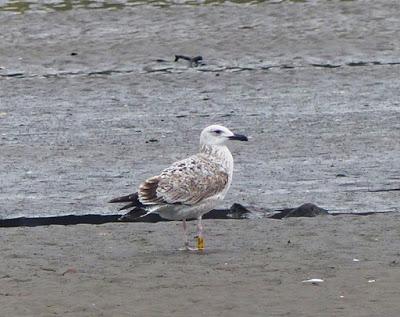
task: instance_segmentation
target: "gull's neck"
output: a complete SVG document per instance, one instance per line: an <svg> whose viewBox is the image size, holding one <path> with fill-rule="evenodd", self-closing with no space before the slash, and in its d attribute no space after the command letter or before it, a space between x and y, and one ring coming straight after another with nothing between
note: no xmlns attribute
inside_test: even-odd
<svg viewBox="0 0 400 317"><path fill-rule="evenodd" d="M229 149L224 145L214 145L204 144L200 144L200 152L205 154L217 157L223 158L225 157L227 152L231 153L230 152Z"/></svg>
<svg viewBox="0 0 400 317"><path fill-rule="evenodd" d="M227 146L223 145L216 145L200 144L200 153L216 158L220 160L222 165L229 170L233 170L233 159L232 155Z"/></svg>

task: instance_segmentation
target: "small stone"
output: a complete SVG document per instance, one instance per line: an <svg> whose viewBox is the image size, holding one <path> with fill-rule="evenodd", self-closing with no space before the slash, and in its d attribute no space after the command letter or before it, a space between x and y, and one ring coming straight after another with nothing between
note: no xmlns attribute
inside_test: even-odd
<svg viewBox="0 0 400 317"><path fill-rule="evenodd" d="M153 138L151 139L150 139L144 143L153 143L158 142L158 140Z"/></svg>

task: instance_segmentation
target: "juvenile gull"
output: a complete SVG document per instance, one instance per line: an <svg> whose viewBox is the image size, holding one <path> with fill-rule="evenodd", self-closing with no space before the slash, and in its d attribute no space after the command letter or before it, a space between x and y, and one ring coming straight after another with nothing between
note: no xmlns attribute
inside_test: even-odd
<svg viewBox="0 0 400 317"><path fill-rule="evenodd" d="M146 214L156 213L165 219L174 220L182 220L184 233L184 249L190 250L187 233L186 220L198 218L197 227L198 249L203 249L203 235L202 216L216 207L224 198L231 184L233 171L233 158L225 143L230 140L248 141L246 136L232 133L228 128L218 125L211 125L202 131L200 137L200 151L195 155L174 163L159 174L148 179L143 182L136 193L113 199L109 203L129 203L120 209L134 208L138 211L145 208Z"/></svg>

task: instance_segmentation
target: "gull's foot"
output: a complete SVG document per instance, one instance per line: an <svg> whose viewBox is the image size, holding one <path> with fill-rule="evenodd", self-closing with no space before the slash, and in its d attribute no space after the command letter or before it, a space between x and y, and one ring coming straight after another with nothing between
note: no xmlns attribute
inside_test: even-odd
<svg viewBox="0 0 400 317"><path fill-rule="evenodd" d="M182 247L177 250L182 251L198 251L198 249L196 248L194 248L187 246L183 247Z"/></svg>
<svg viewBox="0 0 400 317"><path fill-rule="evenodd" d="M179 247L179 251L196 251L199 249L190 247L188 242L186 243L185 243L184 247L180 248Z"/></svg>

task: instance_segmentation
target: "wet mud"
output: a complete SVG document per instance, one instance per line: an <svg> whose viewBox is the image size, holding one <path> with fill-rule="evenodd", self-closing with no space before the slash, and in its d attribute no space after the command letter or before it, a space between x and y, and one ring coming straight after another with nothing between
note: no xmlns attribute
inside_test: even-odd
<svg viewBox="0 0 400 317"><path fill-rule="evenodd" d="M366 212L399 211L399 154L400 118L399 90L399 21L395 13L399 5L397 1L367 2L349 1L269 1L257 4L171 5L167 7L144 5L92 10L77 6L64 11L32 6L21 14L11 10L0 10L0 23L8 27L0 29L0 186L0 216L6 218L98 214L115 214L117 210L105 203L112 197L133 192L142 180L157 173L168 165L197 151L199 133L204 126L217 122L251 136L249 144L231 147L235 161L234 181L222 209L236 203L270 209L283 209L311 202L331 212ZM202 56L202 64L195 66L181 59L175 62L175 55Z"/></svg>

